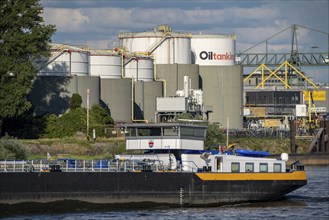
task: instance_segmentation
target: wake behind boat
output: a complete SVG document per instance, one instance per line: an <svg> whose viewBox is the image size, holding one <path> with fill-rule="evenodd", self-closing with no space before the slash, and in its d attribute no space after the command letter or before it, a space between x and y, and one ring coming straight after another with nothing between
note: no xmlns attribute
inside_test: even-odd
<svg viewBox="0 0 329 220"><path fill-rule="evenodd" d="M173 206L205 206L246 202L275 200L307 184L305 168L297 163L287 168L287 154L283 154L281 159L267 158L266 152L249 151L236 149L232 151L204 151L204 141L206 126L177 123L162 123L160 124L127 124L120 126L126 135L126 149L134 151L138 150L145 152L141 154L131 154L117 155L114 160L87 161L67 159L55 162L35 161L0 161L0 204L16 204L24 202L37 202L41 203L68 200L73 200L101 204L151 204L165 204Z"/></svg>

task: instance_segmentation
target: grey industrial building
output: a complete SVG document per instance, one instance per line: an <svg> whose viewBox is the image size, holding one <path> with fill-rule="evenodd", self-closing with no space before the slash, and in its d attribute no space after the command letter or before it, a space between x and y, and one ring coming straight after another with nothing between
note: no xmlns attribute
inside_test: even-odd
<svg viewBox="0 0 329 220"><path fill-rule="evenodd" d="M100 104L107 108L116 122L146 122L151 123L156 121L156 97L168 97L177 96L177 90L184 89L184 76L188 76L190 80L189 90L203 90L203 110L209 113L208 121L219 123L225 128L229 117L230 128L242 128L243 114L243 86L242 67L236 65L232 59L235 52L235 38L230 35L197 35L193 44L194 36L188 33L176 33L159 26L155 31L119 35L121 50L116 48L110 51L90 50L64 45L53 45L52 57L42 65L42 69L35 80L30 99L35 109L36 114L52 113L62 114L69 109L69 101L73 93L79 93L83 100L83 107L86 107L87 99L87 89L89 89L89 105ZM211 41L215 42L209 50Z"/></svg>

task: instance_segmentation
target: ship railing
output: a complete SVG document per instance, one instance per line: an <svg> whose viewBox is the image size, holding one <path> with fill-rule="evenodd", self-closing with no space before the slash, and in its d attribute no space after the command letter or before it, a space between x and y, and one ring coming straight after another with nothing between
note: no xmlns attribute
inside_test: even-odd
<svg viewBox="0 0 329 220"><path fill-rule="evenodd" d="M22 160L24 161L18 160L3 160L5 161L0 161L0 172L28 172L39 171L49 170L49 166L46 160L33 161L28 161Z"/></svg>
<svg viewBox="0 0 329 220"><path fill-rule="evenodd" d="M0 161L0 172L14 172L18 171L23 172L25 171L25 167L26 161L7 160L3 161Z"/></svg>
<svg viewBox="0 0 329 220"><path fill-rule="evenodd" d="M8 160L0 161L0 172L127 172L150 171L161 171L170 170L169 166L163 166L160 162L152 161L153 162L148 161L148 162L136 160L120 160L116 159L112 160L96 160L98 161L90 160L92 161L84 160L75 160L70 159L66 160L60 160L56 161L40 160L23 161L13 160Z"/></svg>

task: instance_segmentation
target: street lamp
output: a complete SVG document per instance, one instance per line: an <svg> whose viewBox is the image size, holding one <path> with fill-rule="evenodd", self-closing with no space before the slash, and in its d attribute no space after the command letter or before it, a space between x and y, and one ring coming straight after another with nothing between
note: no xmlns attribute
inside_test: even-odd
<svg viewBox="0 0 329 220"><path fill-rule="evenodd" d="M315 49L319 48L317 47L319 46L314 45L312 46L311 47L312 51L311 58L311 63L314 57L314 61L316 61L316 60L313 53L314 53Z"/></svg>
<svg viewBox="0 0 329 220"><path fill-rule="evenodd" d="M319 47L315 45L314 45L312 46L311 47L312 51L311 58L311 63L313 58L314 58L314 62L316 65L316 60L314 54L313 55L314 51ZM316 73L315 68L316 68L314 65L313 74L314 79L315 77L315 71Z"/></svg>

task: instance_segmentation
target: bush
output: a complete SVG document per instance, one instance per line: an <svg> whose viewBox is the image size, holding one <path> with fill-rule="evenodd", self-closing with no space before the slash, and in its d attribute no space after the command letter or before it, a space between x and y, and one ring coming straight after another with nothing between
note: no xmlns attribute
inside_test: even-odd
<svg viewBox="0 0 329 220"><path fill-rule="evenodd" d="M74 135L77 131L86 132L86 110L82 108L78 108L73 110L72 110L60 117L58 117L55 115L50 115L47 119L47 126L45 130L45 134L42 136L49 138L57 138L70 137Z"/></svg>
<svg viewBox="0 0 329 220"><path fill-rule="evenodd" d="M100 105L93 105L90 111L91 121L92 124L102 124L104 125L113 124L114 122L112 118L108 112Z"/></svg>
<svg viewBox="0 0 329 220"><path fill-rule="evenodd" d="M12 139L11 139L7 136L6 136L0 139L0 160L26 160L27 158L27 152L25 148L19 141Z"/></svg>
<svg viewBox="0 0 329 220"><path fill-rule="evenodd" d="M82 97L77 93L73 93L73 94L70 100L70 110L74 110L78 108L81 108L82 101Z"/></svg>
<svg viewBox="0 0 329 220"><path fill-rule="evenodd" d="M205 144L205 149L209 149L208 150L213 146L216 145L218 146L219 144L224 142L224 137L221 131L218 126L219 125L214 124L210 124L207 129L207 131L204 146Z"/></svg>
<svg viewBox="0 0 329 220"><path fill-rule="evenodd" d="M51 138L56 138L71 137L78 131L82 132L86 134L87 127L87 112L85 108L77 108L72 110L71 110L60 117L58 117L55 115L50 115L47 119L47 126L45 130L44 137ZM104 136L104 129L108 127L113 125L113 120L109 113L99 105L93 105L90 111L90 124L89 137L93 136L92 135L92 129L95 129L97 137Z"/></svg>

